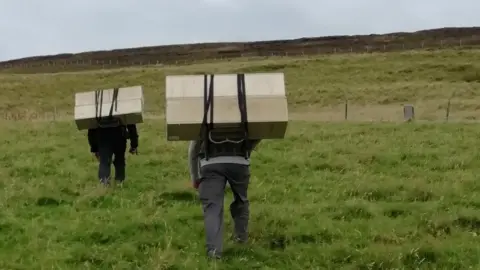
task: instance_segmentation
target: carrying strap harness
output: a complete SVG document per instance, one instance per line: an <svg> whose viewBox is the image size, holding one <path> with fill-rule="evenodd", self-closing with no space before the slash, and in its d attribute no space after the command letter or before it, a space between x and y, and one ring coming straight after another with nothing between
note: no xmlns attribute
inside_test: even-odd
<svg viewBox="0 0 480 270"><path fill-rule="evenodd" d="M242 140L237 142L226 139L225 141L219 142L215 142L211 137L211 133L214 128L213 114L214 110L214 75L210 74L210 84L208 84L208 76L206 73L204 76L204 114L201 129L201 135L203 139L205 154L205 159L209 160L209 149L210 143L220 144L225 142L242 143L242 148L245 154L245 158L249 159L249 152L248 150L250 146L248 138L249 137L248 126L248 122L246 102L245 81L245 74L237 74L237 90L238 106L240 111L241 121L241 127L244 135ZM210 109L210 120L207 124L207 116Z"/></svg>
<svg viewBox="0 0 480 270"><path fill-rule="evenodd" d="M117 112L118 106L118 95L119 89L114 87L112 100L110 108L109 115L106 117L101 116L103 107L103 96L104 90L96 90L95 93L95 110L96 108L95 116L98 126L102 128L111 127L115 127L120 125L120 119L117 119L113 116L114 108L116 113Z"/></svg>

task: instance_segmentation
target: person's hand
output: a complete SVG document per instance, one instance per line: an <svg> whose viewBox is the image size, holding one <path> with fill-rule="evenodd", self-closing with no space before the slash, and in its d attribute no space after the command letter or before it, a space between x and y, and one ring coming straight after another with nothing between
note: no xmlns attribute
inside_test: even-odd
<svg viewBox="0 0 480 270"><path fill-rule="evenodd" d="M194 180L192 184L192 186L193 188L198 190L200 182L200 180L196 179L198 180Z"/></svg>
<svg viewBox="0 0 480 270"><path fill-rule="evenodd" d="M135 148L131 147L129 151L130 154L133 154L138 155L138 151L137 148Z"/></svg>

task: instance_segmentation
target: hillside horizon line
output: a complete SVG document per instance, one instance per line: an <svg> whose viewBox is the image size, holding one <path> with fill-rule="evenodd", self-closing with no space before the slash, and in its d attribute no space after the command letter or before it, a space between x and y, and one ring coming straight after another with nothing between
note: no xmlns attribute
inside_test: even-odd
<svg viewBox="0 0 480 270"><path fill-rule="evenodd" d="M139 63L151 63L164 64L215 59L226 59L231 58L282 55L288 56L299 55L325 54L340 51L361 52L362 48L367 51L396 51L409 48L435 48L458 45L467 47L480 46L480 26L472 27L447 27L426 29L410 32L395 32L380 34L356 35L343 35L308 37L285 39L239 42L211 42L152 46L90 51L75 53L64 53L52 55L42 55L19 58L4 61L0 61L0 68L9 66L50 65L61 64L65 66L73 64L92 65L102 63L111 65L115 63L122 66Z"/></svg>

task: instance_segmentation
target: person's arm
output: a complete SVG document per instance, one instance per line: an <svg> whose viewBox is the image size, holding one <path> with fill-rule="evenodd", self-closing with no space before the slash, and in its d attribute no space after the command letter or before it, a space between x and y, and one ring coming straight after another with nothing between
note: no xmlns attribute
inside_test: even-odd
<svg viewBox="0 0 480 270"><path fill-rule="evenodd" d="M192 183L195 183L200 177L200 170L198 154L200 152L201 148L202 141L198 140L196 141L191 141L189 145L188 154L189 166L189 170Z"/></svg>
<svg viewBox="0 0 480 270"><path fill-rule="evenodd" d="M90 152L93 153L97 153L98 151L98 146L96 138L96 129L88 129L88 140L90 148Z"/></svg>
<svg viewBox="0 0 480 270"><path fill-rule="evenodd" d="M130 124L132 125L127 125L127 127L129 134L131 148L132 148L136 149L138 146L138 137L139 137L137 129L135 124Z"/></svg>

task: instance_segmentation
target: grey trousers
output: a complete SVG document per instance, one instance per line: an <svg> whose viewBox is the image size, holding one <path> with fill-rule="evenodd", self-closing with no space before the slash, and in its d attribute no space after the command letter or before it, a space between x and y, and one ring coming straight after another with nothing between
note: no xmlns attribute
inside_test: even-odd
<svg viewBox="0 0 480 270"><path fill-rule="evenodd" d="M208 253L213 251L217 254L221 254L223 247L223 230L224 198L226 183L228 182L234 195L234 199L230 206L230 210L231 216L234 222L234 237L243 242L247 241L248 235L249 209L249 202L247 198L247 193L250 177L250 169L248 165L229 163L213 164L206 165L201 168L201 173L202 177L199 187L199 196L202 203L206 237L206 248Z"/></svg>

